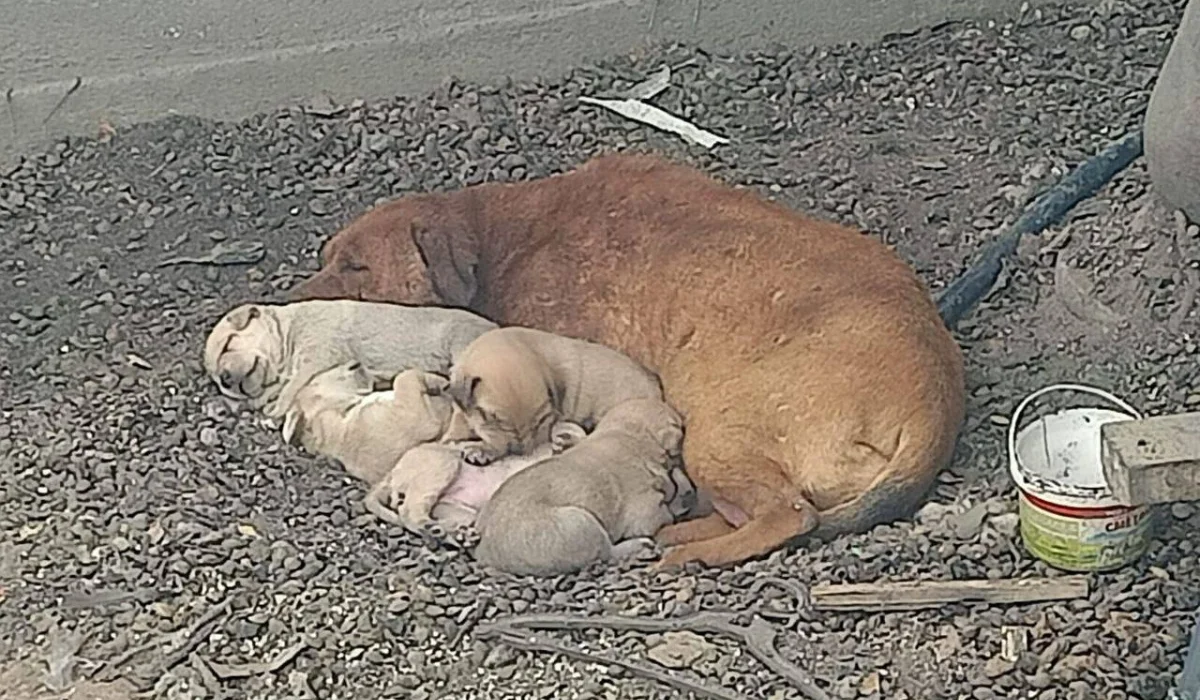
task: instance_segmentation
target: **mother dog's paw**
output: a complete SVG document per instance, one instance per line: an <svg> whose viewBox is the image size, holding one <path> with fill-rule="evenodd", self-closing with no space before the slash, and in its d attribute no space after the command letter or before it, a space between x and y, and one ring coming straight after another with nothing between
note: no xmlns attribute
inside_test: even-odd
<svg viewBox="0 0 1200 700"><path fill-rule="evenodd" d="M703 548L698 547L694 544L686 544L667 548L662 557L650 567L653 571L662 572L679 571L688 563L695 562L708 565Z"/></svg>

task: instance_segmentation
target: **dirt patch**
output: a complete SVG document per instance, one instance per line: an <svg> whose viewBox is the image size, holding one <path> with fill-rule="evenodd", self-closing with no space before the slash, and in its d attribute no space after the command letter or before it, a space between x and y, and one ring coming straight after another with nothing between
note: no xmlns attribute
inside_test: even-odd
<svg viewBox="0 0 1200 700"><path fill-rule="evenodd" d="M67 697L77 700L132 700L136 697L134 688L126 681L119 680L107 683L97 683L86 680L71 683L68 687L58 690L49 690L43 682L44 672L27 663L13 663L0 667L0 687L4 688L5 698L9 700L58 700Z"/></svg>

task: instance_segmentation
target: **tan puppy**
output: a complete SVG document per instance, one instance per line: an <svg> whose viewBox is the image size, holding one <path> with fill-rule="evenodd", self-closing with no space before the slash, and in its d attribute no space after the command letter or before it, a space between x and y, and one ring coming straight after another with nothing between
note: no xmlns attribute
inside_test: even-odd
<svg viewBox="0 0 1200 700"><path fill-rule="evenodd" d="M724 565L762 555L806 535L857 532L910 514L951 455L963 420L965 388L961 353L921 281L909 266L878 238L835 223L813 219L683 165L641 155L607 155L560 175L519 183L490 183L454 191L408 195L369 211L334 236L324 248L322 271L295 290L293 298L354 298L462 306L506 325L520 325L601 343L628 355L660 375L669 400L688 420L684 454L688 474L725 512L665 528L659 539L672 545L662 563Z"/></svg>
<svg viewBox="0 0 1200 700"><path fill-rule="evenodd" d="M605 346L527 328L511 327L487 331L466 347L451 369L449 393L456 403L456 423L445 440L465 439L473 435L481 441L464 448L464 458L471 464L482 465L505 455L525 453L549 441L552 427L559 421L569 421L590 429L614 406L628 400L640 398L662 399L662 388L656 376L626 356ZM464 424L470 432L461 431Z"/></svg>
<svg viewBox="0 0 1200 700"><path fill-rule="evenodd" d="M413 532L444 536L447 531L473 524L480 510L489 500L502 483L515 474L576 444L587 435L580 425L560 420L553 429L550 442L532 449L528 454L506 456L485 467L467 464L463 458L463 442L421 444L406 452L387 476L376 484L367 495L364 502L367 510L386 522L401 526Z"/></svg>
<svg viewBox="0 0 1200 700"><path fill-rule="evenodd" d="M270 418L283 417L298 391L317 373L346 362L357 361L376 381L389 383L400 371L411 368L446 374L455 356L475 337L496 326L488 320L461 310L341 300L337 301L311 301L286 304L246 304L229 311L215 326L206 340L204 355L205 370L225 395L241 400L249 400L256 408L265 407Z"/></svg>
<svg viewBox="0 0 1200 700"><path fill-rule="evenodd" d="M352 476L373 485L388 475L403 455L417 445L438 439L446 430L452 414L452 402L444 392L447 385L446 377L417 370L406 370L396 376L391 391L373 391L373 377L359 363L351 361L316 374L298 393L285 418L282 436L290 444L297 436L308 451L338 460Z"/></svg>
<svg viewBox="0 0 1200 700"><path fill-rule="evenodd" d="M653 546L650 536L688 511L696 503L693 486L676 466L683 433L682 418L663 401L654 399L630 399L608 410L590 435L560 455L543 461L507 479L480 512L478 523L480 541L474 553L480 563L514 574L546 576L574 572L594 562L623 558Z"/></svg>

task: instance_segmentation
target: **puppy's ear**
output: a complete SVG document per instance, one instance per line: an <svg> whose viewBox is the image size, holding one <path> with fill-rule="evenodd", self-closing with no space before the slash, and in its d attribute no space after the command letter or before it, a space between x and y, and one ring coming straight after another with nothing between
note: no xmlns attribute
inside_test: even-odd
<svg viewBox="0 0 1200 700"><path fill-rule="evenodd" d="M456 405L452 409L451 415L445 431L440 439L441 443L450 443L477 439L466 418L460 407Z"/></svg>
<svg viewBox="0 0 1200 700"><path fill-rule="evenodd" d="M459 406L464 409L469 410L475 406L477 390L481 380L480 376L468 376L457 381L448 383L447 389L453 401Z"/></svg>
<svg viewBox="0 0 1200 700"><path fill-rule="evenodd" d="M259 317L261 311L259 307L254 305L244 305L233 310L228 314L227 319L236 331L244 330L249 324L253 320Z"/></svg>
<svg viewBox="0 0 1200 700"><path fill-rule="evenodd" d="M425 394L429 396L440 396L447 392L450 385L449 379L442 375L431 372L425 372L420 375L420 383Z"/></svg>
<svg viewBox="0 0 1200 700"><path fill-rule="evenodd" d="M669 457L679 457L682 452L682 444L685 434L685 428L681 417L673 411L668 411L668 419L654 428L655 439L666 451Z"/></svg>
<svg viewBox="0 0 1200 700"><path fill-rule="evenodd" d="M434 292L444 303L465 308L470 306L478 293L478 253L473 242L464 227L459 227L447 222L432 222L428 220L414 218L410 225L410 234L428 274Z"/></svg>
<svg viewBox="0 0 1200 700"><path fill-rule="evenodd" d="M285 443L290 445L295 444L293 441L301 427L302 421L302 417L300 411L292 409L287 412L282 429L282 435Z"/></svg>
<svg viewBox="0 0 1200 700"><path fill-rule="evenodd" d="M364 384L373 388L376 383L376 376L365 367L360 362L356 361L351 363L347 368L354 376L356 381L361 384Z"/></svg>

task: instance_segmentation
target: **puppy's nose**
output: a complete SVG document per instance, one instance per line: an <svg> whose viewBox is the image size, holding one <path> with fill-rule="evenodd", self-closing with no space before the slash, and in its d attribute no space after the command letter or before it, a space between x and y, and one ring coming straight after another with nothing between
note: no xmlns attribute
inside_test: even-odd
<svg viewBox="0 0 1200 700"><path fill-rule="evenodd" d="M221 370L218 375L218 382L223 386L230 387L234 380L232 373L227 370Z"/></svg>

